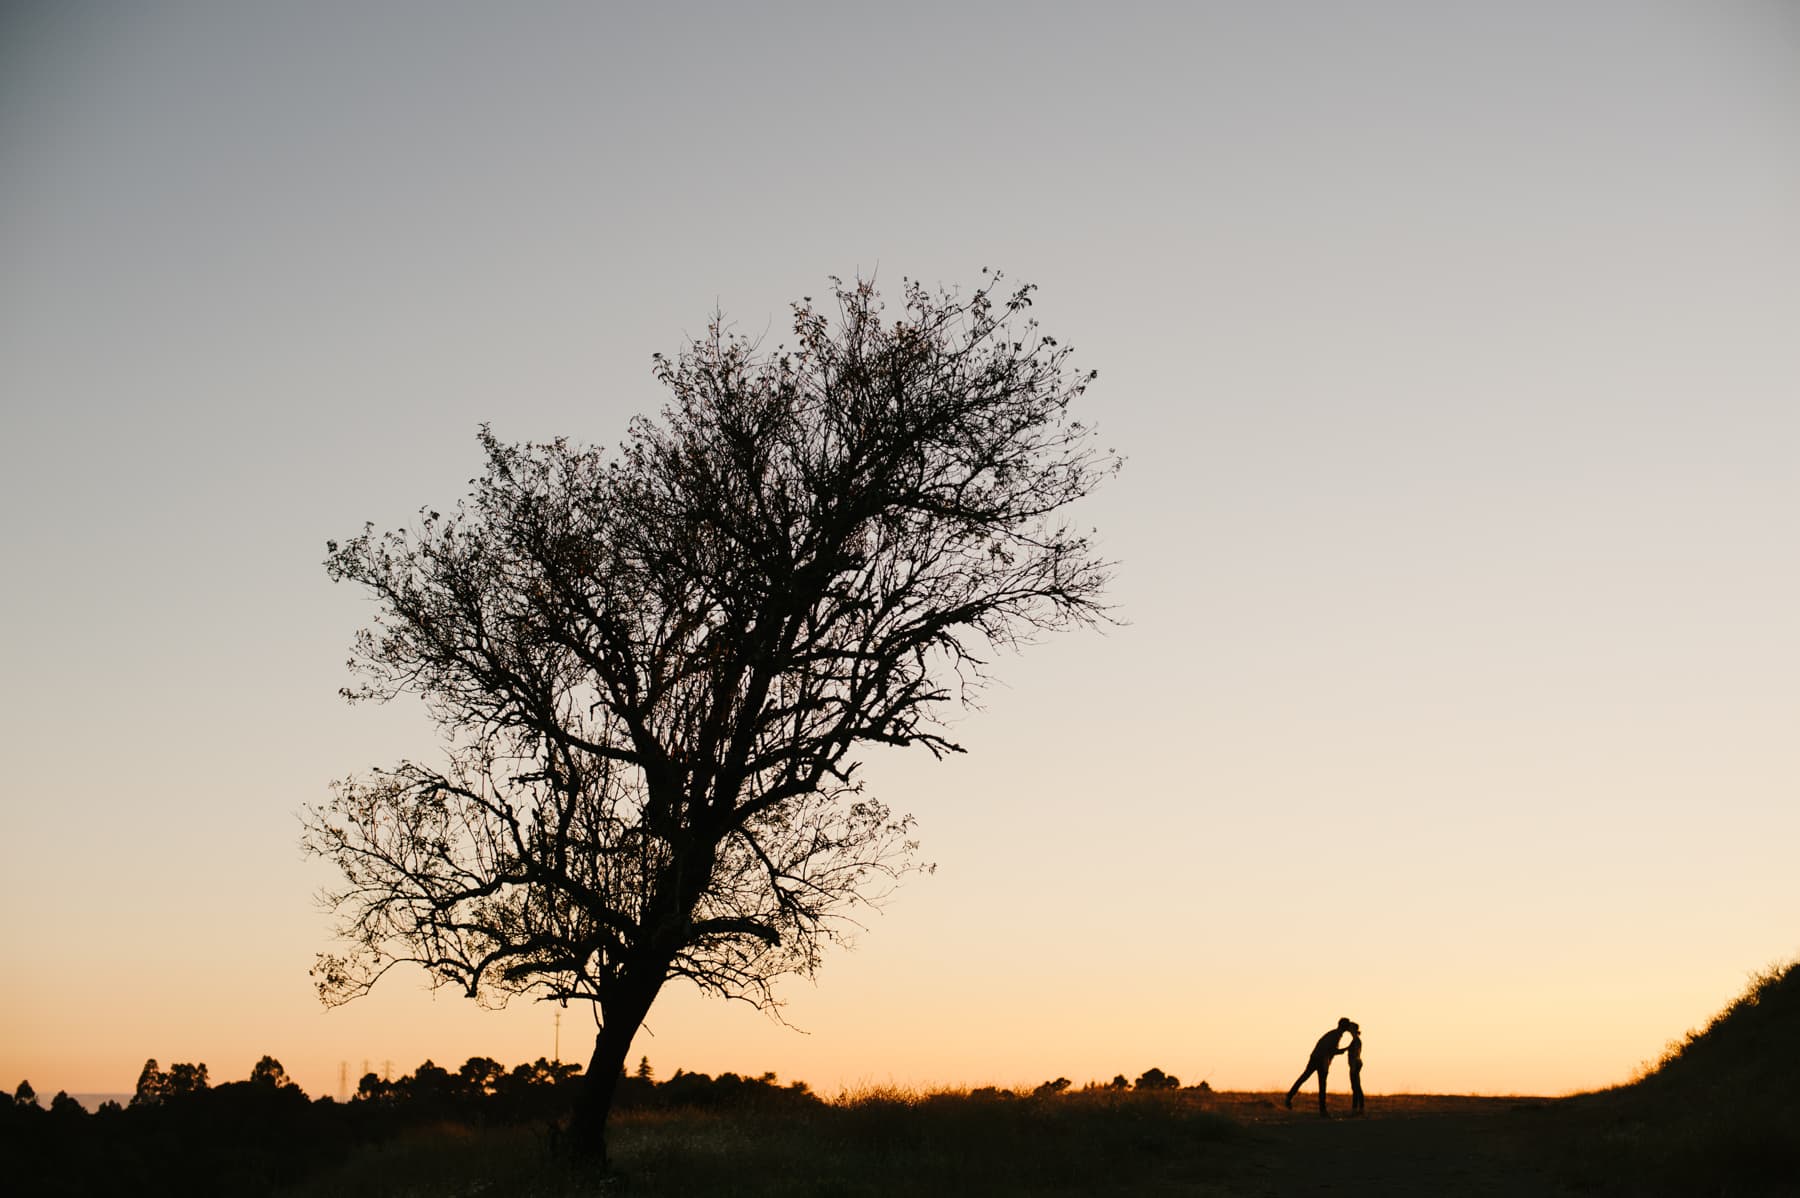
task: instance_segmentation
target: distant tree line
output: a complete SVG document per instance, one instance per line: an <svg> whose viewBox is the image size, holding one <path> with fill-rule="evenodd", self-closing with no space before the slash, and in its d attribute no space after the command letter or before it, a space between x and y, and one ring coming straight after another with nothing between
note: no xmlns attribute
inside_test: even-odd
<svg viewBox="0 0 1800 1198"><path fill-rule="evenodd" d="M1101 1091L1121 1092L1125 1091L1148 1092L1175 1091L1181 1088L1180 1079L1152 1066L1133 1081L1128 1081L1124 1074L1118 1074L1109 1082L1090 1081L1076 1093L1090 1093ZM1059 1077L1041 1084L1031 1091L1032 1096L1040 1098L1051 1097L1069 1092L1073 1084L1067 1077ZM988 1098L1014 1098L1024 1096L1017 1092L990 1087L982 1087L972 1092L972 1096ZM1205 1093L1212 1090L1205 1080L1190 1088Z"/></svg>
<svg viewBox="0 0 1800 1198"><path fill-rule="evenodd" d="M450 1122L479 1126L538 1126L547 1152L558 1150L573 1090L582 1083L581 1066L539 1059L509 1069L493 1058L476 1055L453 1071L426 1060L410 1073L391 1079L367 1072L348 1101L308 1097L273 1056L263 1056L245 1080L213 1084L206 1063L146 1061L129 1102L108 1101L92 1113L60 1090L45 1107L28 1080L19 1083L10 1102L0 1101L0 1178L8 1192L61 1196L113 1193L194 1197L267 1194L341 1162L360 1146L378 1144L418 1126ZM659 1082L647 1057L617 1078L616 1110L797 1110L821 1104L803 1081L781 1085L772 1071L753 1078L726 1071L716 1077L680 1069ZM1108 1090L1152 1093L1180 1089L1180 1080L1153 1066L1130 1082L1124 1074L1077 1089L1063 1076L1023 1092L984 1086L969 1095L978 1100L1052 1100L1064 1094Z"/></svg>
<svg viewBox="0 0 1800 1198"><path fill-rule="evenodd" d="M359 1146L382 1142L415 1126L448 1121L487 1126L536 1124L543 1129L547 1151L556 1148L573 1089L581 1084L581 1066L538 1060L509 1069L490 1057L472 1057L454 1072L427 1060L411 1073L391 1080L369 1072L346 1103L327 1096L311 1100L273 1056L263 1056L246 1080L212 1085L206 1064L146 1062L128 1104L108 1101L92 1113L60 1090L45 1108L28 1080L17 1085L11 1102L0 1101L0 1176L6 1191L48 1196L117 1193L195 1197L266 1194L340 1162ZM646 1058L633 1075L618 1078L618 1109L734 1109L819 1103L804 1083L779 1084L772 1072L753 1078L678 1071L658 1083Z"/></svg>

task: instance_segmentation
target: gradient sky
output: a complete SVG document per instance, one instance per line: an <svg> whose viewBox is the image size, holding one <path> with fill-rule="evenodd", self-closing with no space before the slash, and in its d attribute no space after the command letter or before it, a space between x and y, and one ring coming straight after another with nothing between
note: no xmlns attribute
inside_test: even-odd
<svg viewBox="0 0 1800 1198"><path fill-rule="evenodd" d="M1117 571L1118 629L1059 637L1001 665L984 707L958 722L968 757L871 756L873 789L916 817L935 876L911 881L815 981L787 984L789 1027L672 986L635 1047L659 1070L775 1072L818 1087L1103 1079L1152 1067L1224 1088L1282 1088L1339 1014L1364 1024L1370 1089L1553 1093L1619 1082L1738 993L1748 972L1800 952L1800 173L1800 9L1788 2L1320 3L1202 5L9 4L0 12L0 730L6 834L0 838L0 1084L129 1091L144 1059L203 1061L227 1081L270 1052L314 1095L364 1068L552 1053L553 1009L524 1003L497 1015L403 975L348 1009L322 1011L306 975L330 928L311 898L328 877L298 853L299 810L345 773L433 750L418 708L348 709L335 695L364 598L325 579L324 541L455 501L481 464L474 431L616 443L631 415L660 406L649 355L678 349L718 305L746 332L785 331L786 303L841 273L968 285L986 265L1039 284L1043 325L1101 373L1085 410L1129 464L1085 509ZM585 1060L592 1020L565 1012L561 1055Z"/></svg>

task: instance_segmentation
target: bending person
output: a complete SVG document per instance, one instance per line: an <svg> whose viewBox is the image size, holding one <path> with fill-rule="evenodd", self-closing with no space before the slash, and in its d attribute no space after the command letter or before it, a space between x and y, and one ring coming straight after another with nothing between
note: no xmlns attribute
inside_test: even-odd
<svg viewBox="0 0 1800 1198"><path fill-rule="evenodd" d="M1286 1095L1285 1103L1288 1108L1292 1108L1294 1096L1314 1073L1318 1075L1319 1093L1319 1110L1322 1117L1328 1115L1326 1100L1328 1071L1333 1057L1346 1050L1338 1045L1344 1031L1354 1031L1357 1027L1349 1018L1340 1018L1336 1027L1319 1038L1312 1052L1306 1069L1292 1085Z"/></svg>

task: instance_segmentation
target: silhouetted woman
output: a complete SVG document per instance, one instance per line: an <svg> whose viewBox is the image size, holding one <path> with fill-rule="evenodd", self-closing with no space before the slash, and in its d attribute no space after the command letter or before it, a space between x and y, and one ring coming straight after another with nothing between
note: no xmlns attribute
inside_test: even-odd
<svg viewBox="0 0 1800 1198"><path fill-rule="evenodd" d="M1359 1026L1352 1024L1352 1038L1346 1050L1346 1056L1352 1093L1352 1115L1365 1115L1365 1101L1360 1079L1362 1067L1362 1051L1363 1045Z"/></svg>

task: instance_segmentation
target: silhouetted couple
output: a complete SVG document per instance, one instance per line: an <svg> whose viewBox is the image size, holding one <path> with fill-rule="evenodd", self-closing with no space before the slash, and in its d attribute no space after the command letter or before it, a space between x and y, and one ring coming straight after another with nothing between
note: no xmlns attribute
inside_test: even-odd
<svg viewBox="0 0 1800 1198"><path fill-rule="evenodd" d="M1359 1025L1347 1018L1340 1018L1336 1027L1321 1037L1313 1049L1306 1069L1287 1091L1285 1104L1291 1110L1295 1094L1315 1072L1318 1078L1320 1116L1328 1116L1326 1096L1328 1070L1334 1057L1341 1053L1347 1054L1352 1092L1352 1114L1364 1114L1364 1097L1360 1080L1362 1064L1362 1044ZM1347 1031L1352 1037L1348 1045L1340 1047L1342 1037Z"/></svg>

